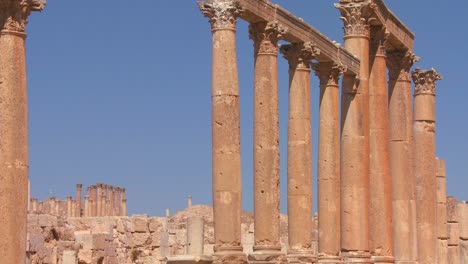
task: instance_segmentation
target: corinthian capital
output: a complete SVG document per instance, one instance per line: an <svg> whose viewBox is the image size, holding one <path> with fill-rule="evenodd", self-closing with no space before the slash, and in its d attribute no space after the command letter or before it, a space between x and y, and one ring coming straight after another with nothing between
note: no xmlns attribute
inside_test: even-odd
<svg viewBox="0 0 468 264"><path fill-rule="evenodd" d="M345 36L353 35L368 36L370 35L370 26L369 22L372 20L371 16L372 16L376 7L372 0L342 0L334 6L341 11L341 18L344 23L344 30Z"/></svg>
<svg viewBox="0 0 468 264"><path fill-rule="evenodd" d="M421 70L420 68L416 68L412 73L412 77L413 81L415 84L415 96L417 95L426 94L431 95L435 95L436 81L441 80L443 79L442 75L438 73L435 69L425 70Z"/></svg>
<svg viewBox="0 0 468 264"><path fill-rule="evenodd" d="M320 50L313 44L309 42L304 43L296 43L288 45L281 45L280 50L284 56L288 61L291 70L298 69L305 69L309 70L311 66L311 60L315 58L320 54Z"/></svg>
<svg viewBox="0 0 468 264"><path fill-rule="evenodd" d="M261 22L249 25L249 34L250 38L254 41L255 54L277 54L278 50L278 41L283 38L287 31L287 29L285 28L276 21L270 22Z"/></svg>
<svg viewBox="0 0 468 264"><path fill-rule="evenodd" d="M421 59L412 52L410 51L400 51L396 50L396 51L387 52L386 57L387 62L387 66L389 70L389 74L390 80L411 81L410 74L410 70L414 63L419 61Z"/></svg>
<svg viewBox="0 0 468 264"><path fill-rule="evenodd" d="M238 1L234 0L213 0L215 1L198 2L199 7L202 12L204 16L208 17L213 30L220 29L235 29L237 20L237 18L243 11Z"/></svg>
<svg viewBox="0 0 468 264"><path fill-rule="evenodd" d="M320 81L320 85L335 86L339 87L338 86L340 74L341 75L348 70L347 69L344 65L335 63L333 62L321 62L313 64L313 69L315 70L315 74L319 77Z"/></svg>
<svg viewBox="0 0 468 264"><path fill-rule="evenodd" d="M46 4L46 0L3 0L0 4L0 19L1 31L4 32L24 33L28 21L28 17L32 11L42 11Z"/></svg>

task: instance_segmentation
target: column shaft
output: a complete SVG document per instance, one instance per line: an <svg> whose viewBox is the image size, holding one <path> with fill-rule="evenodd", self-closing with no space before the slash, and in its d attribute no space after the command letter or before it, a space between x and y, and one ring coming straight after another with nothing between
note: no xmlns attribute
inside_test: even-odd
<svg viewBox="0 0 468 264"><path fill-rule="evenodd" d="M341 147L341 251L346 263L358 261L362 263L370 263L369 244L369 204L370 200L369 193L369 33L369 18L372 14L373 8L371 1L353 2L343 1L336 5L340 10L345 22L345 31L344 44L346 49L360 59L359 82L353 83L352 77L345 76L342 100Z"/></svg>
<svg viewBox="0 0 468 264"><path fill-rule="evenodd" d="M255 71L254 90L254 215L255 225L253 255L249 257L254 261L269 259L281 258L280 231L280 174L279 127L278 90L278 69L277 65L278 49L277 42L281 37L281 27L275 22L250 24L250 37L254 42Z"/></svg>
<svg viewBox="0 0 468 264"><path fill-rule="evenodd" d="M247 259L243 253L241 242L241 201L242 197L241 184L240 130L239 90L238 85L238 76L236 50L236 19L242 10L236 1L220 1L200 2L199 6L205 16L210 20L212 32L212 166L215 246L214 263L246 263Z"/></svg>
<svg viewBox="0 0 468 264"><path fill-rule="evenodd" d="M437 249L436 244L437 236L436 232L437 220L436 214L437 202L436 192L435 143L435 81L442 78L435 70L424 71L417 69L411 74L415 83L414 128L414 142L415 158L414 169L417 184L416 188L417 208L418 255L419 257L419 264L431 264L436 263L436 255Z"/></svg>
<svg viewBox="0 0 468 264"><path fill-rule="evenodd" d="M392 182L392 208L394 248L394 254L396 263L405 263L416 264L418 259L417 242L415 180L413 166L413 108L411 88L410 69L414 62L420 59L410 52L392 51L394 52L387 52L387 66L389 70L389 114L390 162Z"/></svg>
<svg viewBox="0 0 468 264"><path fill-rule="evenodd" d="M372 27L371 34L371 69L369 83L369 110L370 115L369 122L370 132L369 136L370 158L369 166L370 166L369 180L371 188L369 189L370 195L370 209L369 213L370 233L370 252L375 263L394 263L393 252L392 209L391 184L389 146L388 101L387 82L386 78L387 74L386 60L384 43L386 39L385 33L382 27Z"/></svg>
<svg viewBox="0 0 468 264"><path fill-rule="evenodd" d="M445 161L437 158L436 161L436 176L437 198L437 259L436 263L441 264L448 264L448 237L447 214L447 205L446 178L446 174Z"/></svg>
<svg viewBox="0 0 468 264"><path fill-rule="evenodd" d="M77 217L81 216L82 204L82 184L77 184L76 196L77 208L78 213Z"/></svg>
<svg viewBox="0 0 468 264"><path fill-rule="evenodd" d="M339 76L346 70L342 66L331 63L319 63L315 69L316 73L320 80L320 111L318 153L318 243L319 262L329 263L333 260L337 263L341 262L340 251L340 169L339 112Z"/></svg>

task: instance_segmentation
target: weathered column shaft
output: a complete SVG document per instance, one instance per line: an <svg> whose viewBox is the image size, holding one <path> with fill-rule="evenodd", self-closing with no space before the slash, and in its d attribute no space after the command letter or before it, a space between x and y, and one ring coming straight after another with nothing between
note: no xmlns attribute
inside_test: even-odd
<svg viewBox="0 0 468 264"><path fill-rule="evenodd" d="M458 210L460 219L459 225L460 233L459 247L460 253L460 263L468 263L468 205L467 203L463 201L464 202L459 202L458 206Z"/></svg>
<svg viewBox="0 0 468 264"><path fill-rule="evenodd" d="M25 259L27 230L26 226L29 195L28 188L29 183L28 174L29 163L28 158L28 116L25 41L26 35L25 30L27 22L27 18L32 11L41 11L46 3L38 0L32 1L5 1L0 2L0 136L0 207L0 255L3 263L8 264L24 263Z"/></svg>
<svg viewBox="0 0 468 264"><path fill-rule="evenodd" d="M387 66L389 70L389 122L390 162L392 182L392 200L393 204L392 208L394 249L394 254L396 263L403 263L416 264L418 259L417 242L415 180L413 166L413 109L410 70L414 62L420 59L410 52L394 51L392 52L387 52Z"/></svg>
<svg viewBox="0 0 468 264"><path fill-rule="evenodd" d="M369 140L370 153L369 158L370 174L369 172L370 194L370 209L369 213L370 233L370 241L369 239L370 252L375 263L394 263L393 252L392 209L391 184L389 146L388 102L387 79L387 71L385 49L386 34L382 27L372 27L371 34L371 69L369 83L369 110L370 115L369 124L370 129Z"/></svg>
<svg viewBox="0 0 468 264"><path fill-rule="evenodd" d="M449 196L447 199L447 218L448 224L447 222L448 234L448 263L453 264L460 264L460 223L461 217L460 213L464 213L459 210L458 202L456 198Z"/></svg>
<svg viewBox="0 0 468 264"><path fill-rule="evenodd" d="M79 215L77 215L77 217L81 216L82 204L82 184L77 184L76 196L77 208Z"/></svg>
<svg viewBox="0 0 468 264"><path fill-rule="evenodd" d="M122 201L122 212L121 216L127 216L127 201L128 200L124 199Z"/></svg>
<svg viewBox="0 0 468 264"><path fill-rule="evenodd" d="M205 16L210 20L212 32L212 165L213 187L214 227L215 245L214 263L226 263L230 262L243 263L247 262L241 243L241 202L242 198L241 183L240 131L240 121L238 75L236 51L236 19L242 10L236 1L218 1L200 2L199 6Z"/></svg>
<svg viewBox="0 0 468 264"><path fill-rule="evenodd" d="M84 208L83 215L84 217L88 217L90 216L89 213L89 196L87 193L85 196L84 204Z"/></svg>
<svg viewBox="0 0 468 264"><path fill-rule="evenodd" d="M416 188L417 208L418 253L419 259L419 264L432 264L436 262L437 219L436 215L437 201L436 193L435 142L435 82L442 77L434 70L423 71L417 68L412 74L413 81L415 82L414 109L414 143L415 157L414 170L417 184Z"/></svg>
<svg viewBox="0 0 468 264"><path fill-rule="evenodd" d="M340 125L339 116L339 76L347 70L343 66L330 63L320 63L315 66L315 71L320 80L320 100L318 156L318 244L319 262L336 260L335 264L341 260L340 254L340 152L339 129Z"/></svg>
<svg viewBox="0 0 468 264"><path fill-rule="evenodd" d="M92 187L92 205L93 203L92 212L92 216L95 217L97 216L97 202L98 198L97 193L97 186L95 185L93 186Z"/></svg>
<svg viewBox="0 0 468 264"><path fill-rule="evenodd" d="M103 202L102 195L103 194L102 189L103 185L99 183L98 185L97 183L97 189L96 210L96 216L102 216L102 206L103 208L102 200Z"/></svg>
<svg viewBox="0 0 468 264"><path fill-rule="evenodd" d="M187 217L187 237L186 254L194 256L202 256L204 248L204 221L203 217L197 217Z"/></svg>
<svg viewBox="0 0 468 264"><path fill-rule="evenodd" d="M67 217L71 217L73 216L72 209L72 197L67 197Z"/></svg>
<svg viewBox="0 0 468 264"><path fill-rule="evenodd" d="M446 180L446 166L445 161L440 159L436 158L436 177L437 199L437 262L435 263L442 264L448 264L448 237L447 214L447 203Z"/></svg>
<svg viewBox="0 0 468 264"><path fill-rule="evenodd" d="M250 25L249 29L250 37L254 43L255 70L254 77L254 218L255 222L254 243L253 249L255 256L251 256L252 260L259 260L267 255L276 254L281 251L280 238L280 170L278 90L278 68L277 64L278 50L278 42L285 30L276 22L260 22Z"/></svg>
<svg viewBox="0 0 468 264"><path fill-rule="evenodd" d="M307 259L309 263L314 261L312 254L312 214L313 210L312 203L312 150L310 88L311 59L318 55L319 51L316 47L309 43L298 43L290 45L285 45L280 48L282 52L289 63L289 109L288 132L288 218L288 240L289 244L288 259L292 260L298 256L303 262Z"/></svg>
<svg viewBox="0 0 468 264"><path fill-rule="evenodd" d="M110 214L111 216L115 216L115 188L112 186L111 185L110 192Z"/></svg>
<svg viewBox="0 0 468 264"><path fill-rule="evenodd" d="M369 245L369 205L370 201L369 192L369 38L370 32L369 19L373 12L373 2L367 1L355 2L343 1L336 5L340 10L345 24L344 29L345 33L344 44L346 49L360 59L360 66L359 79L354 85L351 77L344 78L344 84L342 100L341 148L341 251L347 264L358 260L362 263L370 262Z"/></svg>

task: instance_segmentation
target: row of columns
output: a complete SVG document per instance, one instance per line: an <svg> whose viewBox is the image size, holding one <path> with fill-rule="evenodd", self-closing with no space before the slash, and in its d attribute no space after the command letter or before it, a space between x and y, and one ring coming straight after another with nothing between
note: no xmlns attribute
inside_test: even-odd
<svg viewBox="0 0 468 264"><path fill-rule="evenodd" d="M386 50L387 34L384 27L370 27L374 4L370 1L337 3L345 22L345 48L360 59L361 67L358 76L350 74L338 64L320 62L314 68L320 80L319 173L318 177L319 207L319 262L328 263L418 263L435 263L436 241L435 134L435 82L442 78L435 70L424 71L417 68L410 77L410 68L418 58L409 51ZM236 19L242 11L237 2L222 0L200 3L201 10L210 19L213 36L213 88L212 92L213 170L213 187L216 247L215 256L220 263L228 256L235 256L240 262L245 261L240 242L240 211L241 199L239 101L235 38ZM286 257L281 253L279 230L279 139L277 62L278 42L287 30L274 21L252 23L249 28L251 38L254 42L255 75L254 88L254 196L255 240L252 254L247 258L254 263L283 263ZM295 43L280 47L290 65L290 92L288 130L288 194L289 244L288 259L300 262L315 262L311 247L312 183L310 109L310 81L311 61L321 52L309 43ZM344 72L341 103L341 142L339 141L338 78ZM414 111L412 105L411 76L415 84ZM387 66L390 78L387 84Z"/></svg>
<svg viewBox="0 0 468 264"><path fill-rule="evenodd" d="M88 187L86 191L84 207L84 217L118 216L127 216L126 199L125 194L126 188L115 187L99 183L95 185Z"/></svg>

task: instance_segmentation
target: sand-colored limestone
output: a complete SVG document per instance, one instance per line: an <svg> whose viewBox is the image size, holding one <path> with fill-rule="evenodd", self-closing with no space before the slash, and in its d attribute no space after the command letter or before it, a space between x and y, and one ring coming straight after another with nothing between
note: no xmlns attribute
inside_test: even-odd
<svg viewBox="0 0 468 264"><path fill-rule="evenodd" d="M416 188L417 208L417 220L418 248L419 264L432 264L436 262L437 249L436 245L437 235L437 200L435 156L435 103L436 81L442 79L441 75L433 69L425 71L417 68L412 72L412 78L415 84L414 109L414 172L417 184Z"/></svg>
<svg viewBox="0 0 468 264"><path fill-rule="evenodd" d="M241 238L241 201L242 197L241 186L240 132L240 121L238 75L236 52L236 20L241 11L238 2L224 0L212 2L200 2L199 6L204 15L209 18L212 32L212 156L213 192L215 246L214 263L246 263L246 256L242 253Z"/></svg>
<svg viewBox="0 0 468 264"><path fill-rule="evenodd" d="M436 169L437 207L437 264L448 264L448 239L447 212L447 203L446 180L446 166L445 161L440 159L436 158Z"/></svg>

